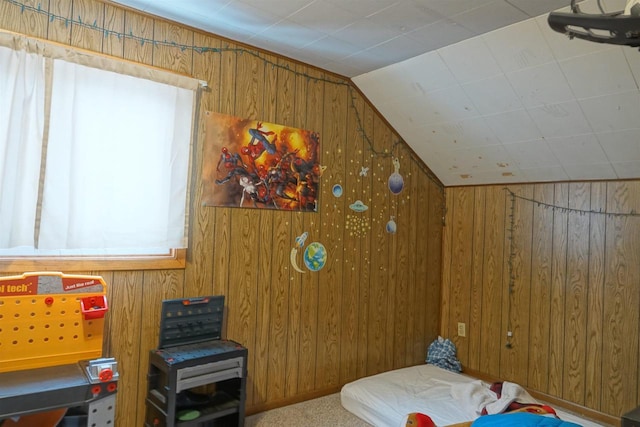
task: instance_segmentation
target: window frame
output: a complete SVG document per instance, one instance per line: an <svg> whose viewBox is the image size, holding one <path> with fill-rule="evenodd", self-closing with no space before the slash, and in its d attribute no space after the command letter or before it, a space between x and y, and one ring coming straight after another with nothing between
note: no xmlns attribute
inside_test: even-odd
<svg viewBox="0 0 640 427"><path fill-rule="evenodd" d="M27 36L0 29L0 44L14 49L23 49L41 54L49 58L61 58L84 65L88 65L108 71L113 71L183 87L193 88L195 92L194 101L192 138L191 139L189 173L187 180L187 196L185 210L185 225L190 223L190 210L194 149L196 142L199 116L200 90L207 87L206 82L192 77L156 67L50 41ZM30 271L78 271L107 270L111 271L136 270L186 269L187 248L170 248L168 254L88 256L0 256L0 274ZM135 68L137 72L131 73L130 68ZM122 72L123 68L130 71Z"/></svg>

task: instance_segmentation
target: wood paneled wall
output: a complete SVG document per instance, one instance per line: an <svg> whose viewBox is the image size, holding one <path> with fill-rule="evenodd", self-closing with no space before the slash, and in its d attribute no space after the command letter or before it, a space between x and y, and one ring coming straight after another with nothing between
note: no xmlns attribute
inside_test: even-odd
<svg viewBox="0 0 640 427"><path fill-rule="evenodd" d="M456 342L462 365L485 374L516 382L546 394L617 417L640 404L639 366L640 282L640 181L618 181L614 182L587 182L508 186L514 197L502 186L446 188L447 211L444 235L442 334ZM457 322L467 323L467 337L457 337Z"/></svg>
<svg viewBox="0 0 640 427"><path fill-rule="evenodd" d="M248 412L252 412L337 391L342 384L363 376L423 362L428 344L438 335L440 312L443 189L404 145L394 145L398 138L358 92L350 89L348 81L307 66L259 51L232 52L225 49L246 48L218 37L97 0L0 0L0 28L46 39L186 74L208 82L209 88L201 98L201 114L208 110L318 131L321 138L321 163L327 167L322 179L318 213L281 212L247 209L201 207L200 176L203 162L202 129L195 148L189 242L186 270L91 271L104 277L109 286L108 338L107 353L117 358L121 376L117 404L117 426L143 426L148 351L157 345L160 303L164 299L217 294L226 295L225 337L242 343L249 349ZM317 273L299 274L290 267L288 256L297 236L309 231L309 241L322 241L329 255L326 267ZM399 158L406 188L394 197L387 188L387 179L393 170L390 156L374 153L392 153ZM354 213L348 205L359 199L370 207L365 213ZM392 215L398 225L397 234L388 234L384 227ZM335 199L330 189L337 182L345 188L345 196ZM359 175L361 166L370 168L366 176Z"/></svg>

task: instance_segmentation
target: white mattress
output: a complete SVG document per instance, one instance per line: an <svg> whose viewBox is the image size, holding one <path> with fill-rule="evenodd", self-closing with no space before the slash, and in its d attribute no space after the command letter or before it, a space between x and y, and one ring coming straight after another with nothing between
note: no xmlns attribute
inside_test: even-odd
<svg viewBox="0 0 640 427"><path fill-rule="evenodd" d="M408 413L419 412L430 416L437 426L443 426L473 420L478 417L475 408L463 405L458 401L451 397L450 390L453 384L478 382L478 379L462 374L455 373L432 365L418 365L359 379L344 386L341 392L341 400L343 407L365 421L377 427L403 427ZM597 427L601 425L555 408L556 412L561 419L587 427Z"/></svg>

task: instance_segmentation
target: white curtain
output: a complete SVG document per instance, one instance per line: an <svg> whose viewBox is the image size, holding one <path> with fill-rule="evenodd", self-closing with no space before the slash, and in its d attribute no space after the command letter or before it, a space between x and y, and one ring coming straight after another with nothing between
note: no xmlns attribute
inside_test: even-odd
<svg viewBox="0 0 640 427"><path fill-rule="evenodd" d="M46 159L46 174L42 200L39 248L44 250L75 249L95 249L99 253L118 253L129 248L186 248L185 216L192 121L195 95L194 91L60 60L54 60L49 137Z"/></svg>
<svg viewBox="0 0 640 427"><path fill-rule="evenodd" d="M32 247L33 243L41 159L44 123L45 87L44 67L45 59L37 54L0 46L0 248Z"/></svg>

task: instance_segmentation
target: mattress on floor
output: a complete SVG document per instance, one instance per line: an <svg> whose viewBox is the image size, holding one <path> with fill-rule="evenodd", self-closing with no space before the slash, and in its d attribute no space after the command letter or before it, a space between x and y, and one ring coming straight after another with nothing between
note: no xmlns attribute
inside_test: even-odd
<svg viewBox="0 0 640 427"><path fill-rule="evenodd" d="M450 391L453 385L478 382L482 381L467 375L448 371L433 365L425 364L391 371L360 379L345 385L341 391L341 402L344 408L369 423L377 427L399 427L404 425L408 413L419 412L430 416L438 427L473 420L478 417L475 407L463 404L452 397ZM599 424L578 417L554 407L560 419L588 427L599 427Z"/></svg>

